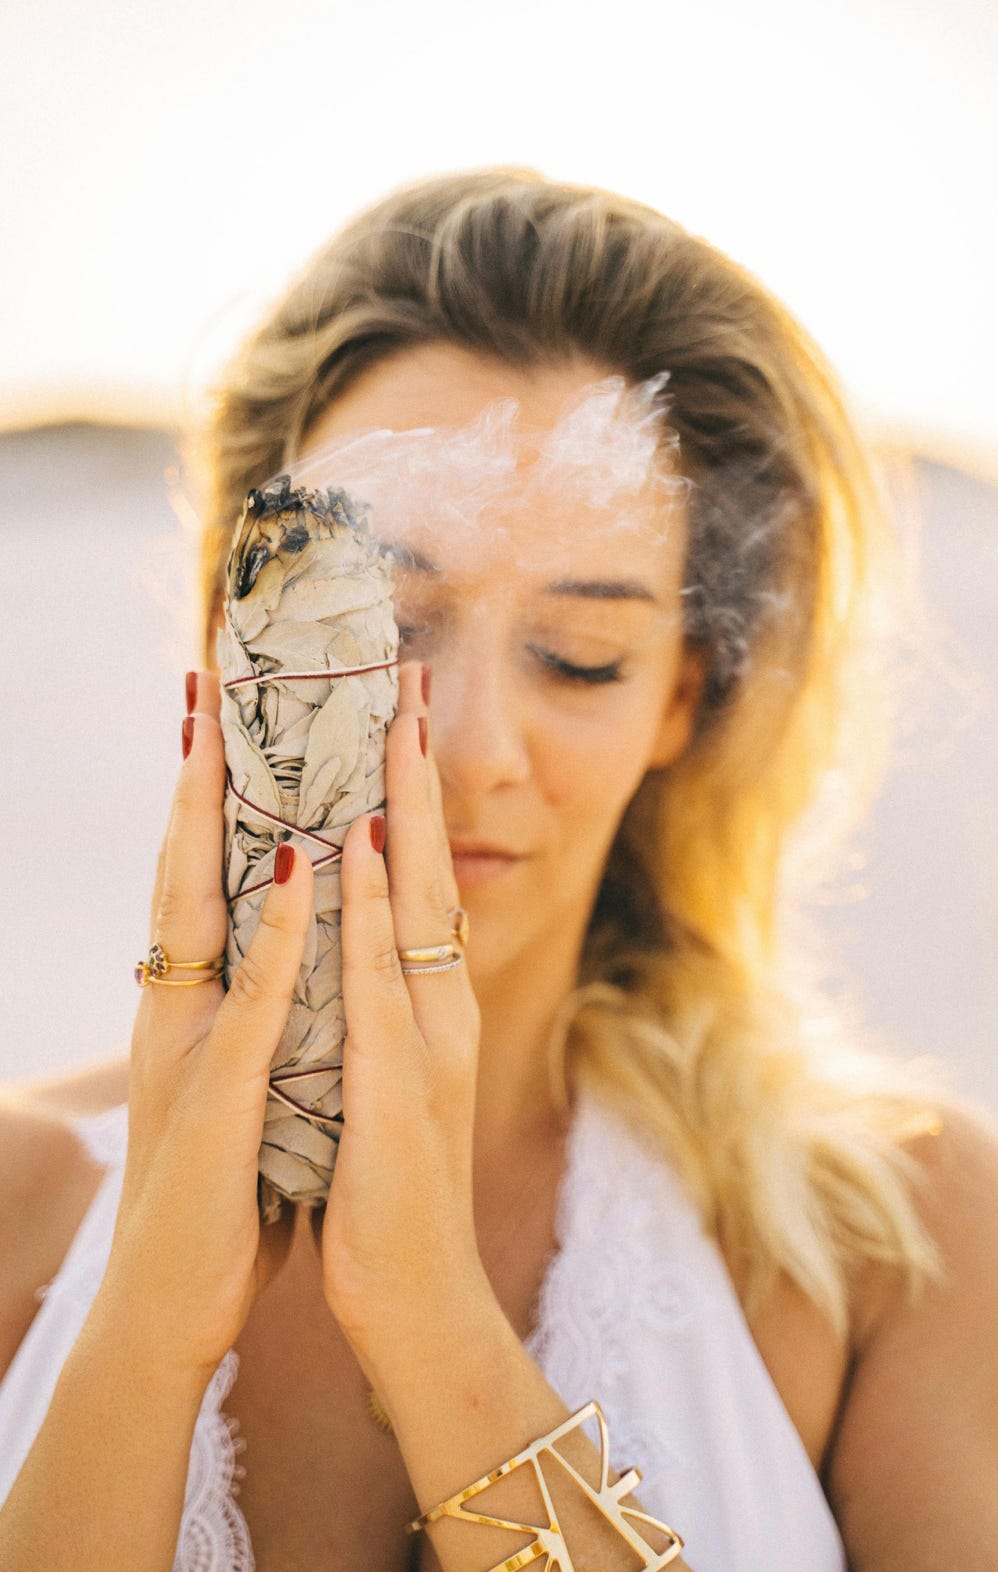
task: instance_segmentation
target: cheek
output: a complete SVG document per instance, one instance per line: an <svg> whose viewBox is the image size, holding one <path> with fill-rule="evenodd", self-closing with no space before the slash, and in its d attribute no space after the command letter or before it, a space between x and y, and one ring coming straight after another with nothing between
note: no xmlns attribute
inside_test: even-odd
<svg viewBox="0 0 998 1572"><path fill-rule="evenodd" d="M658 735L661 712L661 684L636 680L597 697L587 706L580 705L573 714L565 708L551 706L534 752L534 773L549 804L580 822L584 820L602 825L608 818L618 819L646 773Z"/></svg>

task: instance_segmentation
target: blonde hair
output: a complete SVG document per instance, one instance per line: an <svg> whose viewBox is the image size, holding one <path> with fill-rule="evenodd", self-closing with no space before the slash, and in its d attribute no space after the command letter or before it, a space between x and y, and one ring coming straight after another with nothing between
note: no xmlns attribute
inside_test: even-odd
<svg viewBox="0 0 998 1572"><path fill-rule="evenodd" d="M745 1304L757 1302L783 1271L846 1333L851 1272L871 1260L900 1269L912 1289L937 1262L912 1197L915 1166L904 1143L934 1123L934 1108L904 1070L863 1047L818 992L793 979L796 955L778 927L790 834L835 780L838 835L858 820L880 782L886 760L890 694L870 653L884 586L897 570L897 540L827 362L793 317L744 269L652 208L604 190L552 181L529 169L499 167L437 176L401 187L353 219L308 265L227 369L204 435L212 490L201 558L207 665L232 527L246 493L289 464L311 422L363 369L408 346L445 341L525 369L581 355L637 383L668 369L668 424L677 435L691 490L686 636L704 655L706 678L692 741L673 766L647 775L622 820L592 918L576 991L564 1006L557 1040L562 1096L568 1062L673 1160L708 1228L738 1262ZM736 618L712 605L709 583L737 552Z"/></svg>

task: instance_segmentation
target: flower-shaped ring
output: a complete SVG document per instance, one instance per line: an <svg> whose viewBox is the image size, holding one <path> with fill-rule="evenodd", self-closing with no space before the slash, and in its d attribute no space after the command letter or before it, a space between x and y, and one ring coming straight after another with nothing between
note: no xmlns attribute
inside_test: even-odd
<svg viewBox="0 0 998 1572"><path fill-rule="evenodd" d="M136 963L133 974L139 987L155 984L170 986L192 986L214 980L222 975L225 959L224 954L208 961L179 962L169 960L160 944L154 943L150 948L147 959ZM168 980L166 974L172 970L204 970L210 972L210 976L184 980Z"/></svg>

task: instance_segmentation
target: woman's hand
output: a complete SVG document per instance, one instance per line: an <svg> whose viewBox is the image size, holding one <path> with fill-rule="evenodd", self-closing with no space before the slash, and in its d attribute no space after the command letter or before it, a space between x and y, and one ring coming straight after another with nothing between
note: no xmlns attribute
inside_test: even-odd
<svg viewBox="0 0 998 1572"><path fill-rule="evenodd" d="M302 955L314 895L310 859L298 852L287 880L268 889L256 934L226 993L219 979L191 987L146 986L141 995L131 1046L128 1147L120 1207L100 1298L130 1329L153 1340L159 1357L208 1378L241 1331L257 1295L283 1263L290 1247L295 1209L287 1205L279 1222L261 1229L257 1198L258 1163L271 1059L285 1023ZM198 712L184 724L192 746L181 768L152 902L151 937L172 961L209 960L225 952L228 913L222 885L224 766L217 677L198 673Z"/></svg>
<svg viewBox="0 0 998 1572"><path fill-rule="evenodd" d="M387 842L384 856L377 845L386 821L369 815L353 824L345 841L342 868L343 997L347 1029L343 1073L344 1122L327 1207L312 1218L317 1236L320 1225L324 1292L331 1310L369 1375L383 1339L399 1339L399 1316L410 1319L424 1307L441 1308L454 1292L492 1292L477 1249L473 1207L473 1148L479 1017L466 966L423 976L402 973L397 949L429 947L453 941L453 912L458 904L417 664L401 667L399 709L388 735L386 764Z"/></svg>

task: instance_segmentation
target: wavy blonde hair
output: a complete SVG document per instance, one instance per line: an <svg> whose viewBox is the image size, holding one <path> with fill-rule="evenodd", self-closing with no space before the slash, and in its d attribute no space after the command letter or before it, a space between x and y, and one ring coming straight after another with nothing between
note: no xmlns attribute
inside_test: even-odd
<svg viewBox="0 0 998 1572"><path fill-rule="evenodd" d="M563 1008L553 1061L564 1098L569 1064L672 1159L710 1232L723 1241L749 1307L785 1272L846 1334L851 1272L871 1260L901 1269L912 1289L938 1264L914 1202L915 1165L905 1143L935 1123L932 1101L902 1067L869 1050L804 977L807 965L779 930L780 905L792 896L787 852L793 832L826 794L827 840L852 828L879 784L887 756L891 694L872 652L884 587L898 570L898 542L827 362L793 317L744 269L652 208L598 188L554 182L529 169L498 167L435 176L402 187L356 217L314 257L226 370L203 434L211 493L201 553L206 665L214 665L212 638L231 532L246 493L291 463L312 420L365 368L406 347L442 340L524 369L581 355L638 383L667 368L668 416L691 488L685 635L701 649L707 673L692 741L675 764L646 776L620 824L590 926L576 990ZM710 595L715 580L727 596L720 610Z"/></svg>

